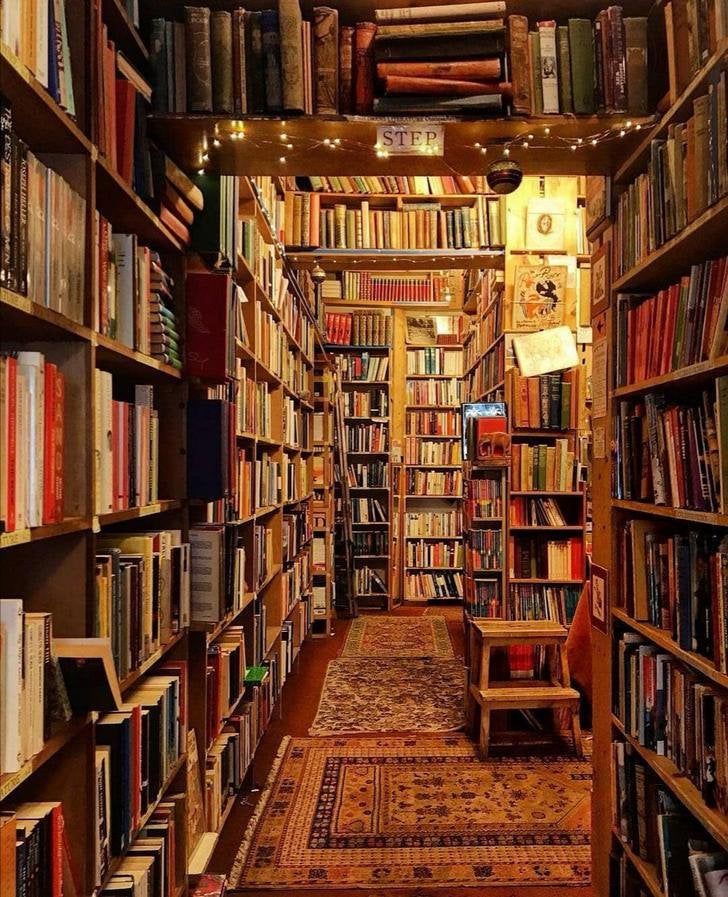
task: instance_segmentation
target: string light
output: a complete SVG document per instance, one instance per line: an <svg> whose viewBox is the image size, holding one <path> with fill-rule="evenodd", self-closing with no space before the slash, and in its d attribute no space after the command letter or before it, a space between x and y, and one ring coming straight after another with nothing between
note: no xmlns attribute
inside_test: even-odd
<svg viewBox="0 0 728 897"><path fill-rule="evenodd" d="M286 162L286 157L284 156L280 156L279 159L279 163L281 164L285 164Z"/></svg>
<svg viewBox="0 0 728 897"><path fill-rule="evenodd" d="M221 146L220 140L216 138L213 141L213 147L218 148Z"/></svg>
<svg viewBox="0 0 728 897"><path fill-rule="evenodd" d="M284 142L286 142L288 139L288 135L284 132L280 134L280 140Z"/></svg>

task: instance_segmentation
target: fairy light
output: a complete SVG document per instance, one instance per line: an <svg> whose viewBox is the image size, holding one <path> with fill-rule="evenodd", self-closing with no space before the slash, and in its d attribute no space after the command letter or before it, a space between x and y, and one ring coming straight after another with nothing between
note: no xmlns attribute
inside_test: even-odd
<svg viewBox="0 0 728 897"><path fill-rule="evenodd" d="M282 164L286 164L286 157L284 156L280 156L279 159L279 163Z"/></svg>
<svg viewBox="0 0 728 897"><path fill-rule="evenodd" d="M509 157L510 155L510 149L507 147L506 146L503 150L503 154L505 157Z"/></svg>
<svg viewBox="0 0 728 897"><path fill-rule="evenodd" d="M205 172L204 168L200 168L199 170L198 168L197 174L200 175L200 176L205 174Z"/></svg>
<svg viewBox="0 0 728 897"><path fill-rule="evenodd" d="M339 146L341 143L341 139L337 137L333 140L334 145Z"/></svg>
<svg viewBox="0 0 728 897"><path fill-rule="evenodd" d="M278 136L280 136L280 140L283 142L287 142L288 138L288 137L287 133L283 132Z"/></svg>
<svg viewBox="0 0 728 897"><path fill-rule="evenodd" d="M207 163L209 160L209 155L206 153L202 155L202 162Z"/></svg>
<svg viewBox="0 0 728 897"><path fill-rule="evenodd" d="M529 147L529 142L526 140L524 140L522 144L523 148L526 149Z"/></svg>
<svg viewBox="0 0 728 897"><path fill-rule="evenodd" d="M213 147L218 148L221 146L221 143L219 139L215 138L213 141Z"/></svg>

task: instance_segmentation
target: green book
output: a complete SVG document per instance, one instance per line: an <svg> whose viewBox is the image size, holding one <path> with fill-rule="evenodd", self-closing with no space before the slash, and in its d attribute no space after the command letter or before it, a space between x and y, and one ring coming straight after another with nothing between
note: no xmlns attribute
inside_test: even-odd
<svg viewBox="0 0 728 897"><path fill-rule="evenodd" d="M561 388L561 429L564 430L569 429L570 419L571 391L572 387L572 383L568 381L562 381Z"/></svg>
<svg viewBox="0 0 728 897"><path fill-rule="evenodd" d="M573 107L573 111L578 114L594 114L595 110L594 83L595 79L595 60L594 39L592 23L589 19L569 19L568 25Z"/></svg>
<svg viewBox="0 0 728 897"><path fill-rule="evenodd" d="M538 478L539 484L538 488L542 491L546 489L546 478L547 456L547 447L543 445L538 447Z"/></svg>
<svg viewBox="0 0 728 897"><path fill-rule="evenodd" d="M534 114L543 114L543 91L541 75L541 66L540 37L538 31L529 32L528 42L531 59L531 68L533 76L533 98Z"/></svg>
<svg viewBox="0 0 728 897"><path fill-rule="evenodd" d="M269 668L264 666L254 666L246 668L245 683L247 685L260 685L265 680L269 673Z"/></svg>
<svg viewBox="0 0 728 897"><path fill-rule="evenodd" d="M559 100L561 114L574 112L571 81L571 63L569 43L569 31L567 26L558 26L557 33Z"/></svg>

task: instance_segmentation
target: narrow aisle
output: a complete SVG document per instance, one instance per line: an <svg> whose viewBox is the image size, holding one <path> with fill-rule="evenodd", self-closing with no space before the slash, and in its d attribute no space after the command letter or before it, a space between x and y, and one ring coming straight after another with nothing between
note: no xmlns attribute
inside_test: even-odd
<svg viewBox="0 0 728 897"><path fill-rule="evenodd" d="M282 718L273 720L256 755L254 771L257 792L247 793L236 805L219 840L209 871L232 872L233 893L252 895L267 892L326 897L396 894L406 897L439 891L464 897L485 886L492 897L552 897L557 888L540 884L552 881L576 897L588 897L589 765L562 758L549 768L542 760L479 762L473 742L462 731L412 732L443 716L423 714L393 701L388 719L411 720L406 733L395 731L324 735L357 697L354 690L342 695L337 708L337 664L371 664L376 678L378 666L402 668L407 676L429 664L450 669L450 689L455 688L453 674L462 682L464 644L460 613L448 608L412 608L398 609L388 617L432 617L427 627L417 627L422 645L433 657L397 657L398 639L389 632L366 627L371 615L354 622L338 621L331 639L304 645L296 675L284 689ZM349 714L350 725L364 716L363 727L387 716L384 706L377 708L363 698ZM514 826L521 830L526 806L528 819L540 817L526 848L512 834ZM421 699L422 685L417 672L400 687ZM330 661L329 686L332 701L328 714L321 695ZM245 871L239 853L244 839L253 859ZM295 704L285 700L295 691Z"/></svg>

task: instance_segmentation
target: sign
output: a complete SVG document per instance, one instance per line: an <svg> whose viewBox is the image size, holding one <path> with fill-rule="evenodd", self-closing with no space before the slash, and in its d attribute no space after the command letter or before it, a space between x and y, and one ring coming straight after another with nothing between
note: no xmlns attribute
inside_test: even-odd
<svg viewBox="0 0 728 897"><path fill-rule="evenodd" d="M391 155L425 155L444 156L444 129L442 125L434 124L398 124L396 125L378 125L377 130L377 148L387 152Z"/></svg>

